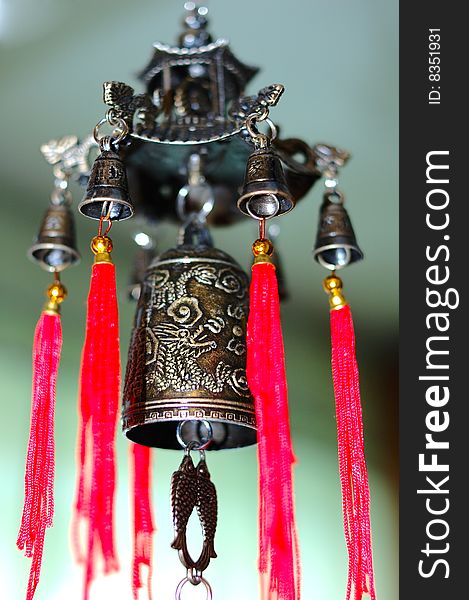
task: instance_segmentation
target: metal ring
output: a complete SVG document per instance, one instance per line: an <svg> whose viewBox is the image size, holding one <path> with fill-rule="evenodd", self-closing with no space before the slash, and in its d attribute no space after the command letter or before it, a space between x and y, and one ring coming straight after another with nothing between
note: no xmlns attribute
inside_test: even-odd
<svg viewBox="0 0 469 600"><path fill-rule="evenodd" d="M254 113L253 113L247 117L245 124L247 130L250 136L255 140L263 140L273 141L277 138L278 130L276 126L269 117L266 116L265 118L261 119ZM270 131L270 135L260 133L255 125L259 121L264 121L268 124Z"/></svg>
<svg viewBox="0 0 469 600"><path fill-rule="evenodd" d="M194 211L187 213L186 210L187 199L191 192L191 188L197 187L186 183L179 191L176 200L176 211L179 218L183 223L187 218L193 216L205 220L212 210L215 203L215 198L213 192L212 187L204 182L204 183L199 184L199 187L204 187L206 186L209 192L207 201L201 206L198 212Z"/></svg>
<svg viewBox="0 0 469 600"><path fill-rule="evenodd" d="M185 424L192 421L190 420L186 420L178 423L176 432L176 436L177 440L181 446L184 450L193 451L191 450L203 451L209 446L213 439L213 429L209 421L205 420L201 420L196 422L203 423L207 430L207 440L200 444L193 440L188 443L185 442L182 436L182 430Z"/></svg>
<svg viewBox="0 0 469 600"><path fill-rule="evenodd" d="M246 120L250 119L251 120L263 121L264 120L268 117L269 113L269 108L265 105L261 107L261 110L253 112L248 115Z"/></svg>
<svg viewBox="0 0 469 600"><path fill-rule="evenodd" d="M332 203L337 204L343 204L345 200L345 196L341 190L340 190L336 187L332 188L328 188L324 193L324 199Z"/></svg>
<svg viewBox="0 0 469 600"><path fill-rule="evenodd" d="M175 600L181 600L181 596L182 590L186 583L191 581L186 575L179 583L176 589L175 594ZM206 591L206 600L212 600L213 596L212 595L212 590L210 585L205 578L201 576L199 583L203 583L205 587Z"/></svg>
<svg viewBox="0 0 469 600"><path fill-rule="evenodd" d="M115 116L115 111L111 106L106 112L105 118L110 125L115 127L115 126L119 125L119 119Z"/></svg>
<svg viewBox="0 0 469 600"><path fill-rule="evenodd" d="M112 121L106 116L99 121L94 128L93 132L93 136L96 142L101 146L101 141L108 136L99 137L99 132L103 125L107 124L113 126L114 128L110 137L114 143L119 144L129 133L129 128L126 122L122 118L116 119L112 116Z"/></svg>

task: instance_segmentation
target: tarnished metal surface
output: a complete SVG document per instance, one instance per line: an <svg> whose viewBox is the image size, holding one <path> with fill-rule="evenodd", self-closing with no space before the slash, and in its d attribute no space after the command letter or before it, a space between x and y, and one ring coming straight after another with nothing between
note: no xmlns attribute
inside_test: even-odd
<svg viewBox="0 0 469 600"><path fill-rule="evenodd" d="M218 510L216 489L213 483L210 479L210 474L205 460L201 459L196 469L197 473L197 499L196 508L202 528L203 538L203 546L199 558L195 564L195 568L199 571L204 571L208 566L211 558L217 558L214 546L214 542L217 524Z"/></svg>
<svg viewBox="0 0 469 600"><path fill-rule="evenodd" d="M201 574L209 565L211 558L217 558L214 546L214 541L217 525L218 509L216 488L211 480L204 453L201 453L201 458L196 468L193 463L190 452L186 452L179 469L173 473L171 481L171 503L175 537L170 547L178 550L180 560L186 568ZM188 550L187 541L187 524L195 507L202 529L203 545L199 556L195 561Z"/></svg>
<svg viewBox="0 0 469 600"><path fill-rule="evenodd" d="M108 216L110 220L123 220L129 218L133 215L133 207L129 195L126 170L121 158L117 153L111 150L104 150L96 159L92 168L84 198L78 206L78 210L85 216L98 220L102 217Z"/></svg>
<svg viewBox="0 0 469 600"><path fill-rule="evenodd" d="M229 111L227 105L212 107L212 97L217 95L213 88L221 82L204 83L187 76L171 94L170 110L166 107L169 91L157 90L152 96L148 93L135 95L133 88L125 83L117 81L108 81L103 84L103 99L115 117L124 119L133 137L152 142L175 145L194 145L223 140L240 133L245 127L247 117L254 112L260 112L266 107L272 107L277 104L284 90L283 85L275 84L262 88L255 96L244 97L240 96L224 97L224 102L235 100ZM191 65L191 55L184 57L184 64Z"/></svg>
<svg viewBox="0 0 469 600"><path fill-rule="evenodd" d="M195 467L190 453L187 453L184 457L177 471L174 472L171 479L171 506L173 518L174 532L175 536L173 541L171 547L178 550L181 562L188 568L193 568L194 562L190 556L187 545L186 530L189 519L197 503L197 476Z"/></svg>
<svg viewBox="0 0 469 600"><path fill-rule="evenodd" d="M341 268L349 264L363 259L363 254L358 245L352 224L347 211L343 205L343 195L337 190L325 192L323 203L321 207L316 242L313 251L314 258L324 267L332 270Z"/></svg>
<svg viewBox="0 0 469 600"><path fill-rule="evenodd" d="M249 157L246 168L244 185L238 203L238 207L242 213L258 218L267 218L286 213L294 207L294 202L291 194L287 186L281 161L277 154L270 148L265 148L253 152Z"/></svg>
<svg viewBox="0 0 469 600"><path fill-rule="evenodd" d="M69 206L65 203L59 204L51 204L45 213L37 236L32 246L29 250L28 255L31 259L35 261L44 269L48 271L60 271L71 265L75 264L80 260L80 256L77 250L76 243L74 216Z"/></svg>
<svg viewBox="0 0 469 600"><path fill-rule="evenodd" d="M247 276L233 259L222 251L207 247L182 246L165 253L156 259L147 271L137 309L135 325L132 335L124 389L123 424L124 433L133 441L154 447L177 448L176 427L180 421L193 421L193 439L197 439L197 421L209 420L213 428L213 442L210 449L218 449L248 445L256 442L254 406L245 375L246 345L245 337L248 306L248 287Z"/></svg>

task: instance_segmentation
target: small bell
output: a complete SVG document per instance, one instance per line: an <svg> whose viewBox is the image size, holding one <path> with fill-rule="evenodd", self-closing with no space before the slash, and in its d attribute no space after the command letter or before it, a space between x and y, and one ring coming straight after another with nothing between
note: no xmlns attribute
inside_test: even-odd
<svg viewBox="0 0 469 600"><path fill-rule="evenodd" d="M131 217L134 211L129 195L125 165L117 153L105 147L93 164L85 196L78 206L79 211L85 216L97 220L104 216L113 221L124 220Z"/></svg>
<svg viewBox="0 0 469 600"><path fill-rule="evenodd" d="M287 186L281 161L271 148L267 147L256 150L249 156L246 168L245 178L241 196L238 201L238 208L242 213L257 219L266 219L289 212L294 206L294 200Z"/></svg>
<svg viewBox="0 0 469 600"><path fill-rule="evenodd" d="M321 207L317 237L313 253L314 258L324 267L331 270L339 269L349 264L363 259L363 254L357 243L354 231L348 214L343 205L344 199L343 194L336 189L325 193L323 203Z"/></svg>
<svg viewBox="0 0 469 600"><path fill-rule="evenodd" d="M38 235L34 243L28 252L28 256L40 266L44 269L51 272L57 272L61 271L67 267L76 264L80 259L80 255L76 248L76 241L74 219L72 212L66 202L55 203L53 195L52 201L47 210L43 218Z"/></svg>

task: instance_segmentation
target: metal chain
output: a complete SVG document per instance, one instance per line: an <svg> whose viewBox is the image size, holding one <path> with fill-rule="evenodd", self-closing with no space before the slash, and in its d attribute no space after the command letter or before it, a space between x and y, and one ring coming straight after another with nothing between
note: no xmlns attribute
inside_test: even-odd
<svg viewBox="0 0 469 600"><path fill-rule="evenodd" d="M93 131L93 136L95 140L99 145L102 151L109 151L113 145L116 146L124 140L129 133L129 128L124 119L116 117L114 111L111 107L106 113L105 117L100 120L96 125ZM105 125L110 125L113 129L111 135L100 136L100 129Z"/></svg>
<svg viewBox="0 0 469 600"><path fill-rule="evenodd" d="M260 112L254 112L248 115L245 122L246 128L257 149L260 149L268 147L272 141L276 139L278 132L277 128L269 117L269 110L265 105ZM256 126L257 123L265 121L268 124L270 131L268 135L260 132Z"/></svg>

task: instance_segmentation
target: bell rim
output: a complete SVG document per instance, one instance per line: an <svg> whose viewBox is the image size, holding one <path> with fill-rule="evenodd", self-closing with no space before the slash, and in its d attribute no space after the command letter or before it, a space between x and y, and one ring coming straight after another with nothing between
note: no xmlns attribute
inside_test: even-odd
<svg viewBox="0 0 469 600"><path fill-rule="evenodd" d="M100 221L102 214L102 205L110 202L125 207L128 211L128 215L124 210L123 213L124 216L117 218L111 216L110 221L123 221L133 217L134 215L134 208L131 202L121 199L114 199L111 197L105 197L101 195L96 197L88 196L81 200L77 207L80 214L90 219ZM96 204L101 204L100 216L94 216L84 211L83 208L89 206L98 205Z"/></svg>
<svg viewBox="0 0 469 600"><path fill-rule="evenodd" d="M50 242L42 242L33 245L28 249L27 256L31 261L38 265L47 272L61 272L70 266L74 266L80 263L81 259L80 253L75 249L69 246L62 244L58 244ZM34 256L34 253L41 250L61 250L67 252L72 256L72 260L65 264L57 266L48 266L45 262L38 259Z"/></svg>
<svg viewBox="0 0 469 600"><path fill-rule="evenodd" d="M356 245L350 244L342 244L336 243L334 244L329 244L323 245L313 250L313 256L316 261L322 266L330 270L339 270L352 264L359 261L364 259L364 254L362 250ZM340 249L342 248L349 249L355 251L357 255L354 259L349 261L346 265L335 265L320 259L322 253L328 250Z"/></svg>
<svg viewBox="0 0 469 600"><path fill-rule="evenodd" d="M217 423L227 425L239 427L250 430L253 434L251 442L242 444L225 446L207 446L206 451L224 451L235 450L240 448L253 446L258 443L257 431L258 432L254 413L250 423L244 423L222 418L212 419L205 417L196 417L192 415L188 418L192 421L213 421ZM165 424L172 423L176 424L188 419L183 417L177 418L171 417L154 419L139 423L129 426L125 426L125 420L126 416L121 415L122 433L126 439L132 442L149 447L180 451L180 447L174 447L166 445L157 445L155 444L149 445L134 441L129 435L132 431L140 428L144 426L157 426L164 423Z"/></svg>
<svg viewBox="0 0 469 600"><path fill-rule="evenodd" d="M295 208L296 204L290 192L288 191L279 190L274 193L270 190L258 190L260 191L251 192L244 194L237 200L237 209L243 214L257 220L268 220L286 214ZM262 195L275 195L288 201L290 205L286 208L282 208L282 203L279 202L279 211L274 215L266 217L257 217L248 212L246 205L249 199L255 196L259 196Z"/></svg>

